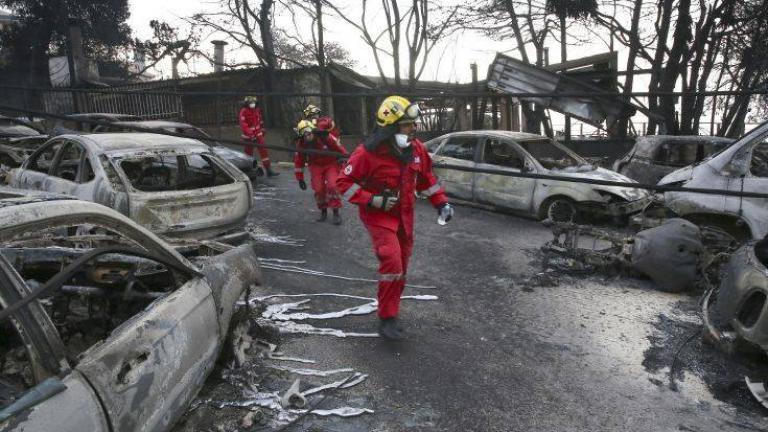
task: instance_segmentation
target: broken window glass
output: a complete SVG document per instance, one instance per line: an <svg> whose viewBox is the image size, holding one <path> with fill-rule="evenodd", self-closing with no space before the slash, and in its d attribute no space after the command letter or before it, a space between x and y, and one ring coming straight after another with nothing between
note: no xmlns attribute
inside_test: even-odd
<svg viewBox="0 0 768 432"><path fill-rule="evenodd" d="M62 152L58 162L52 174L52 175L72 182L76 181L80 162L84 154L84 151L82 147L74 143L67 143Z"/></svg>
<svg viewBox="0 0 768 432"><path fill-rule="evenodd" d="M485 149L483 158L483 162L490 164L522 170L524 166L524 158L512 144L501 140L497 138L487 138L485 142Z"/></svg>
<svg viewBox="0 0 768 432"><path fill-rule="evenodd" d="M550 139L537 139L535 140L528 140L520 141L519 144L546 169L555 170L583 165L588 165L587 161L573 154L558 144L553 143Z"/></svg>
<svg viewBox="0 0 768 432"><path fill-rule="evenodd" d="M439 154L442 156L465 160L474 161L476 148L478 139L474 136L454 136L449 138Z"/></svg>
<svg viewBox="0 0 768 432"><path fill-rule="evenodd" d="M63 142L59 141L48 145L39 153L31 159L28 165L28 169L47 174L50 170L54 158L58 150L62 146Z"/></svg>
<svg viewBox="0 0 768 432"><path fill-rule="evenodd" d="M222 169L217 164L210 155L194 154L181 156L167 155L151 155L134 158L128 158L120 162L119 166L135 189L147 192L155 192L181 190L188 190L213 187L234 183L234 179Z"/></svg>
<svg viewBox="0 0 768 432"><path fill-rule="evenodd" d="M768 178L768 138L765 138L753 149L750 170L752 175L763 178Z"/></svg>

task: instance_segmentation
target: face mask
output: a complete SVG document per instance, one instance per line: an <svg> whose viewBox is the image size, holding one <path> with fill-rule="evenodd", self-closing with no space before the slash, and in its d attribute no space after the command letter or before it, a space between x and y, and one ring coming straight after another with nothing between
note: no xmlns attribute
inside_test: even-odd
<svg viewBox="0 0 768 432"><path fill-rule="evenodd" d="M254 103L250 103L249 106L251 108L255 108L256 106L256 104Z"/></svg>
<svg viewBox="0 0 768 432"><path fill-rule="evenodd" d="M409 138L409 136L405 134L395 134L395 140L398 147L402 149L409 147L411 144Z"/></svg>

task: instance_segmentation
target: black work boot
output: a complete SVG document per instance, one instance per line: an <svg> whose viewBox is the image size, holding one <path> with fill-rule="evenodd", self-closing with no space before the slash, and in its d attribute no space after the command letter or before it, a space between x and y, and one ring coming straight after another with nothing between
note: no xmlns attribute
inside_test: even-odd
<svg viewBox="0 0 768 432"><path fill-rule="evenodd" d="M318 219L315 220L318 222L324 222L327 220L328 214L327 209L322 209L321 212L321 214Z"/></svg>
<svg viewBox="0 0 768 432"><path fill-rule="evenodd" d="M392 340L402 340L403 336L401 332L398 328L397 322L396 318L389 318L385 319L381 319L379 329L379 335L387 339Z"/></svg>
<svg viewBox="0 0 768 432"><path fill-rule="evenodd" d="M333 209L333 224L336 225L341 225L342 221L339 211L339 209Z"/></svg>
<svg viewBox="0 0 768 432"><path fill-rule="evenodd" d="M272 170L271 167L266 169L267 175L269 177L274 177L279 175L281 173L278 173Z"/></svg>
<svg viewBox="0 0 768 432"><path fill-rule="evenodd" d="M266 174L265 173L262 167L258 165L257 161L255 160L254 159L253 166L253 171L257 177L262 177Z"/></svg>

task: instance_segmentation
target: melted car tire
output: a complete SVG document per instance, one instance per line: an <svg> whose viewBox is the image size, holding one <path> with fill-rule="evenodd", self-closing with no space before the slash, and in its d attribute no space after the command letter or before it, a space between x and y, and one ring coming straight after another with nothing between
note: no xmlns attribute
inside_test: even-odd
<svg viewBox="0 0 768 432"><path fill-rule="evenodd" d="M565 196L555 196L547 199L542 205L540 213L540 219L549 219L555 222L578 222L578 210L575 201ZM567 208L571 216L569 217L554 217L554 211L562 211ZM555 207L561 207L558 209Z"/></svg>

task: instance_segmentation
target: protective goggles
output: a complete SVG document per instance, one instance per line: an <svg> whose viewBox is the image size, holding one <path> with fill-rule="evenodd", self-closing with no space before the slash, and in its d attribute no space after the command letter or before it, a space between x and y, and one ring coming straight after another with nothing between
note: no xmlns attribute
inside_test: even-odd
<svg viewBox="0 0 768 432"><path fill-rule="evenodd" d="M419 105L416 103L412 103L406 107L403 117L401 117L400 122L409 121L413 121L417 119L421 116L421 111Z"/></svg>

